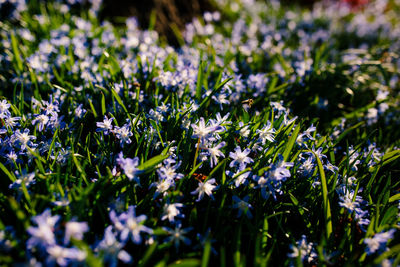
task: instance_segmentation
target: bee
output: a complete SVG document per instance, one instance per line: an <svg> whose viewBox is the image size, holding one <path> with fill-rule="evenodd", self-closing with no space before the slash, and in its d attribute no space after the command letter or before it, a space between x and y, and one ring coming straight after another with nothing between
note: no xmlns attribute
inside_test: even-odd
<svg viewBox="0 0 400 267"><path fill-rule="evenodd" d="M254 102L254 100L252 99L248 99L241 102L243 104L243 108L247 111L248 111L248 108L249 110Z"/></svg>
<svg viewBox="0 0 400 267"><path fill-rule="evenodd" d="M203 174L197 173L193 173L194 178L199 181L202 182L204 182L207 178L207 176Z"/></svg>

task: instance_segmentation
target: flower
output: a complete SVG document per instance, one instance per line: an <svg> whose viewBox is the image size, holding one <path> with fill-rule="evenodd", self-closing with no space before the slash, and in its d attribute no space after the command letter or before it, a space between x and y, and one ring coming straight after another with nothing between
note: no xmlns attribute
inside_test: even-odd
<svg viewBox="0 0 400 267"><path fill-rule="evenodd" d="M118 158L117 157L117 162L123 170L128 179L131 181L133 180L139 184L140 184L140 179L136 176L142 172L142 171L137 168L139 164L139 158L137 157L133 158L135 159L127 158L123 158L123 154L124 153L120 152Z"/></svg>
<svg viewBox="0 0 400 267"><path fill-rule="evenodd" d="M222 142L217 145L217 146L209 148L207 148L208 153L209 151L210 159L210 167L211 167L215 166L218 162L218 158L216 157L225 157L223 153L219 150L227 144L224 142Z"/></svg>
<svg viewBox="0 0 400 267"><path fill-rule="evenodd" d="M129 124L125 124L121 127L115 126L114 133L115 133L117 138L120 139L120 143L122 147L126 142L126 144L130 144L132 142L130 138L128 138L134 134L131 131L131 126L130 128Z"/></svg>
<svg viewBox="0 0 400 267"><path fill-rule="evenodd" d="M354 192L351 192L347 190L347 191L345 194L345 195L339 197L340 199L339 205L342 207L345 207L349 212L353 212L356 208L360 206L360 201L362 201L361 197L360 196L356 196L355 200L353 201L354 196Z"/></svg>
<svg viewBox="0 0 400 267"><path fill-rule="evenodd" d="M71 237L78 240L82 240L83 238L83 234L89 230L88 224L85 222L81 222L69 221L71 222L67 222L65 228L65 237L64 242L67 243L70 241Z"/></svg>
<svg viewBox="0 0 400 267"><path fill-rule="evenodd" d="M180 162L174 165L175 161L174 159L169 158L165 160L164 161L164 165L157 170L157 173L161 179L165 180L170 179L170 180L179 179L183 178L184 175L180 173L177 173L176 171L180 166L181 163Z"/></svg>
<svg viewBox="0 0 400 267"><path fill-rule="evenodd" d="M239 197L233 195L232 199L234 202L233 206L231 207L238 209L238 213L237 217L239 217L243 215L244 214L250 219L252 218L252 214L250 211L251 208L252 210L252 205L248 203L249 199L249 196L245 196L242 201Z"/></svg>
<svg viewBox="0 0 400 267"><path fill-rule="evenodd" d="M51 245L55 245L56 243L54 231L55 224L57 223L60 217L57 215L52 217L50 209L46 209L43 213L32 218L32 221L36 223L37 227L31 226L27 230L31 237L27 240L27 248L31 248L39 246L40 247L47 247Z"/></svg>
<svg viewBox="0 0 400 267"><path fill-rule="evenodd" d="M181 214L179 209L177 208L182 208L183 206L183 204L179 203L168 204L168 203L164 205L163 211L163 215L160 220L164 220L168 219L171 223L174 222L175 222L175 217L183 218L185 217L184 214Z"/></svg>
<svg viewBox="0 0 400 267"><path fill-rule="evenodd" d="M10 185L9 186L10 189L14 189L14 188L18 189L24 184L26 188L29 188L31 185L36 183L35 176L35 172L29 173L26 172L24 169L20 175L19 174L17 170L16 173L19 176L17 180Z"/></svg>
<svg viewBox="0 0 400 267"><path fill-rule="evenodd" d="M374 237L365 239L364 242L367 245L366 250L367 254L370 255L376 252L377 251L381 251L385 250L385 246L388 241L394 237L394 235L395 229L391 229L388 231L375 234Z"/></svg>
<svg viewBox="0 0 400 267"><path fill-rule="evenodd" d="M25 150L27 146L32 146L33 144L31 140L35 140L36 138L35 136L31 135L29 135L29 129L24 129L23 133L19 130L18 129L15 133L15 138L18 143L19 143L21 150Z"/></svg>
<svg viewBox="0 0 400 267"><path fill-rule="evenodd" d="M188 238L184 236L186 234L194 228L190 227L182 229L180 227L176 227L173 229L172 229L168 227L163 227L163 228L170 236L167 238L165 240L166 243L170 243L168 242L174 243L176 249L178 249L181 242L182 242L186 245L190 245L191 244L191 240Z"/></svg>
<svg viewBox="0 0 400 267"><path fill-rule="evenodd" d="M58 245L54 245L47 248L47 250L48 256L46 261L47 265L51 266L55 263L54 262L58 264L60 266L66 266L70 263L74 261L82 262L86 257L86 252L80 250L76 248L68 248L62 247Z"/></svg>
<svg viewBox="0 0 400 267"><path fill-rule="evenodd" d="M199 121L199 125L193 124L191 125L193 129L193 133L192 138L199 138L202 140L207 139L211 137L213 133L218 131L223 130L223 127L219 125L206 126L205 123L204 119L202 116Z"/></svg>
<svg viewBox="0 0 400 267"><path fill-rule="evenodd" d="M317 255L313 247L314 244L312 242L308 243L305 235L303 235L301 239L302 240L297 241L295 246L291 245L292 253L288 254L288 257L294 258L298 258L300 255L302 263L305 259L310 264L313 260L317 259Z"/></svg>
<svg viewBox="0 0 400 267"><path fill-rule="evenodd" d="M105 230L104 237L98 245L96 249L97 251L101 251L102 252L104 257L104 261L108 263L108 266L115 267L117 266L118 260L118 259L124 262L125 263L129 263L132 261L132 257L124 250L122 249L124 245L117 240L116 237L112 231L112 227L110 224Z"/></svg>
<svg viewBox="0 0 400 267"><path fill-rule="evenodd" d="M237 175L241 172L239 171L235 173L228 171L226 171L226 174L231 177L234 178L235 187L238 187L243 184L247 184L247 180L251 174L251 172L245 172L239 175Z"/></svg>
<svg viewBox="0 0 400 267"><path fill-rule="evenodd" d="M38 124L38 128L39 132L43 131L44 128L49 121L49 117L47 115L43 114L40 114L42 115L38 115L33 121L32 119L32 123L33 125Z"/></svg>
<svg viewBox="0 0 400 267"><path fill-rule="evenodd" d="M144 215L136 216L135 213L135 206L130 206L127 212L123 213L118 216L110 213L110 217L118 230L121 232L120 236L122 241L125 242L131 237L131 239L136 245L142 243L141 232L146 232L144 233L152 234L153 230L143 225L143 222L148 218Z"/></svg>
<svg viewBox="0 0 400 267"><path fill-rule="evenodd" d="M259 133L259 141L261 141L263 145L265 144L266 140L271 141L269 142L274 142L274 135L276 131L275 130L272 126L271 122L269 120L267 123L261 130L257 129L256 132L258 135Z"/></svg>
<svg viewBox="0 0 400 267"><path fill-rule="evenodd" d="M165 196L170 188L175 186L175 181L171 179L160 179L156 182L153 182L150 186L149 188L156 186L156 190L153 197L154 198L156 198L159 194L163 194L163 196Z"/></svg>
<svg viewBox="0 0 400 267"><path fill-rule="evenodd" d="M204 196L204 194L206 194L212 198L213 200L212 191L217 189L218 186L214 185L216 181L214 180L216 179L212 178L203 183L204 182L199 182L198 187L195 191L191 192L192 195L194 195L198 194L198 199L195 201L200 201Z"/></svg>
<svg viewBox="0 0 400 267"><path fill-rule="evenodd" d="M239 169L240 171L245 169L247 164L255 162L249 157L247 157L248 153L249 155L251 151L249 148L247 148L242 152L241 148L238 145L235 149L234 153L232 152L231 151L229 155L233 160L229 166L232 167L239 165Z"/></svg>
<svg viewBox="0 0 400 267"><path fill-rule="evenodd" d="M0 103L0 119L3 119L9 117L11 114L8 109L11 107L11 103L10 105L7 100L2 100Z"/></svg>

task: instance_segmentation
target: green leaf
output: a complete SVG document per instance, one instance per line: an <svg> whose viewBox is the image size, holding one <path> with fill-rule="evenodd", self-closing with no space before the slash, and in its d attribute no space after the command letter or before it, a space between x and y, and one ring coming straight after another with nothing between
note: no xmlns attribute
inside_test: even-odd
<svg viewBox="0 0 400 267"><path fill-rule="evenodd" d="M201 265L201 263L199 259L190 258L188 259L184 259L175 261L175 262L168 265L168 267L196 267Z"/></svg>
<svg viewBox="0 0 400 267"><path fill-rule="evenodd" d="M1 162L0 164L0 168L4 173L5 174L9 177L12 182L15 182L17 179L14 174L7 169Z"/></svg>
<svg viewBox="0 0 400 267"><path fill-rule="evenodd" d="M201 62L199 66L197 78L196 89L196 95L195 95L197 100L200 101L201 99L202 94L202 90L204 75L204 71L206 62Z"/></svg>
<svg viewBox="0 0 400 267"><path fill-rule="evenodd" d="M204 246L203 253L202 261L201 263L201 267L207 267L209 262L210 255L211 249L211 244L210 240L207 240Z"/></svg>
<svg viewBox="0 0 400 267"><path fill-rule="evenodd" d="M106 108L105 97L103 93L101 93L102 97L101 98L101 103L102 115L103 117L106 113Z"/></svg>
<svg viewBox="0 0 400 267"><path fill-rule="evenodd" d="M232 80L232 78L228 78L223 81L223 82L216 86L210 94L205 98L203 100L200 104L198 110L199 112L211 98L211 97L219 91L220 91L223 86L231 80Z"/></svg>
<svg viewBox="0 0 400 267"><path fill-rule="evenodd" d="M320 176L321 180L322 191L323 199L323 206L326 228L327 239L329 240L332 233L332 220L330 206L328 195L327 183L325 173L321 161L317 155L313 152L311 151L316 159Z"/></svg>
<svg viewBox="0 0 400 267"><path fill-rule="evenodd" d="M389 203L396 202L394 201L400 200L400 193L398 194L397 194L393 196L392 195L389 199Z"/></svg>
<svg viewBox="0 0 400 267"><path fill-rule="evenodd" d="M296 141L301 127L300 124L298 124L292 134L290 138L282 155L283 155L283 161L285 161L286 162L294 145Z"/></svg>
<svg viewBox="0 0 400 267"><path fill-rule="evenodd" d="M11 43L14 57L13 58L14 61L19 71L22 72L23 70L23 64L20 52L19 53L18 42L13 32L12 31L10 35L11 37Z"/></svg>
<svg viewBox="0 0 400 267"><path fill-rule="evenodd" d="M164 152L166 150L167 152L169 147L165 148L167 149L164 149L163 153L152 158L138 166L138 169L143 171L144 173L148 173L152 171L156 165L157 165L167 158L169 157L168 153Z"/></svg>
<svg viewBox="0 0 400 267"><path fill-rule="evenodd" d="M89 104L94 116L95 119L96 117L97 119L98 115L92 102L89 98L88 100Z"/></svg>

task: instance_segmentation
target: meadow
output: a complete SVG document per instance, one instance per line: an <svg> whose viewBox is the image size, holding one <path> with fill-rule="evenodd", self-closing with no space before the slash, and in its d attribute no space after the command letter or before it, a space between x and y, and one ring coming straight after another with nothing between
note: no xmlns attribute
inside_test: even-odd
<svg viewBox="0 0 400 267"><path fill-rule="evenodd" d="M98 19L102 1L93 0L82 6L79 0L47 1L0 0L0 266L363 266L400 266L400 101L400 0L350 1L325 1L310 8L282 4L278 1L217 0L218 11L206 13L175 33L180 46L170 46L154 29L154 16L148 29L142 29L135 18L126 18L119 26Z"/></svg>

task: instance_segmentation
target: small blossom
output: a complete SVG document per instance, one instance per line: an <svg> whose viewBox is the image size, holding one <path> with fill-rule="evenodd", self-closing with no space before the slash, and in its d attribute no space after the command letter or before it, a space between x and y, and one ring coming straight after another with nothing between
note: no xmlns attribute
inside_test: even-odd
<svg viewBox="0 0 400 267"><path fill-rule="evenodd" d="M394 235L395 229L392 229L388 231L375 234L372 238L365 238L364 242L367 246L366 251L368 255L375 253L377 251L383 251L386 249L386 245L388 241L394 237Z"/></svg>
<svg viewBox="0 0 400 267"><path fill-rule="evenodd" d="M276 132L272 125L270 121L268 121L267 124L261 130L257 129L256 133L259 135L259 139L262 143L264 145L268 139L269 142L273 142L275 141L274 136L275 132Z"/></svg>
<svg viewBox="0 0 400 267"><path fill-rule="evenodd" d="M214 180L216 179L212 178L203 183L204 182L199 182L198 187L195 191L191 192L192 195L194 195L198 194L198 199L195 201L199 201L204 198L204 194L206 194L213 199L212 192L212 191L217 189L218 186L214 185L216 181Z"/></svg>
<svg viewBox="0 0 400 267"><path fill-rule="evenodd" d="M177 208L182 208L183 206L183 204L179 203L175 203L171 204L165 204L163 210L163 215L160 220L164 220L168 219L170 223L175 222L176 219L174 218L183 218L185 217L184 214L181 214L179 209Z"/></svg>
<svg viewBox="0 0 400 267"><path fill-rule="evenodd" d="M254 162L248 155L250 154L251 150L248 148L246 148L243 152L239 146L237 146L234 152L230 152L229 156L233 159L229 166L232 167L239 165L239 170L243 170L246 168L246 164L249 164Z"/></svg>
<svg viewBox="0 0 400 267"><path fill-rule="evenodd" d="M114 119L112 116L109 120L105 115L104 118L103 122L97 122L96 125L98 128L95 130L98 132L102 132L106 135L108 135L113 129L112 122Z"/></svg>
<svg viewBox="0 0 400 267"><path fill-rule="evenodd" d="M250 211L252 208L251 204L248 203L249 199L249 196L244 197L242 201L238 196L233 196L232 198L234 202L233 206L231 207L238 209L238 213L237 217L239 217L243 215L244 214L250 219L252 218L252 214Z"/></svg>

